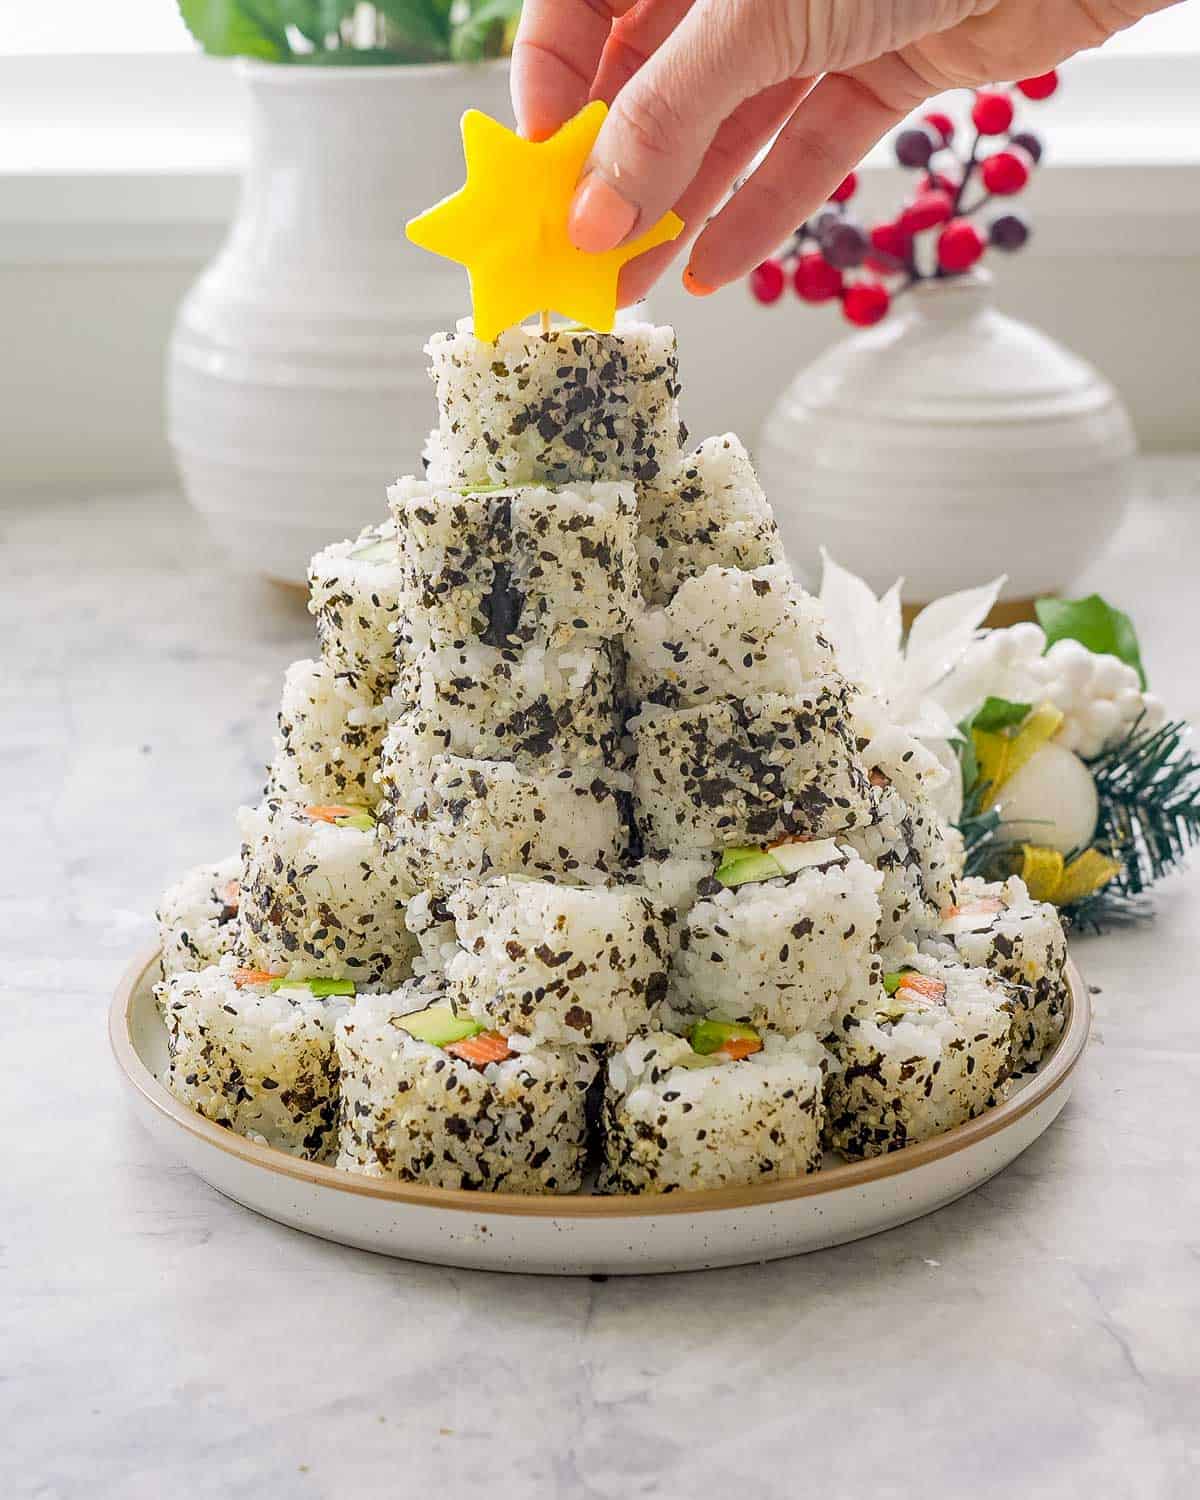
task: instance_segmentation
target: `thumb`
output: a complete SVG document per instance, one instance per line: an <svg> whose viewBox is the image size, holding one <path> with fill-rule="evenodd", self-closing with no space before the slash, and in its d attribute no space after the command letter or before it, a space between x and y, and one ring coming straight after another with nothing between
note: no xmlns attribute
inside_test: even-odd
<svg viewBox="0 0 1200 1500"><path fill-rule="evenodd" d="M570 212L569 233L577 249L602 254L652 226L678 199L694 177L723 120L746 98L789 74L788 60L778 54L778 29L765 22L774 5L745 0L696 0L681 22L620 90L599 134Z"/></svg>

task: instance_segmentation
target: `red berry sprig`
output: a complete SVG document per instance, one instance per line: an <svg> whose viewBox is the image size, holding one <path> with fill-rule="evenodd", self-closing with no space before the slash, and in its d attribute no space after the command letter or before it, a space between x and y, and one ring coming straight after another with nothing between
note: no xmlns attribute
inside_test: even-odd
<svg viewBox="0 0 1200 1500"><path fill-rule="evenodd" d="M917 282L966 274L992 249L1009 252L1022 248L1030 236L1025 218L1007 209L981 227L974 220L992 199L1013 197L1025 189L1044 151L1038 135L1015 127L1017 96L1034 101L1047 99L1058 89L1058 74L1052 71L1011 85L974 90L969 118L975 131L966 151L955 147L956 123L946 112L931 110L897 133L892 142L899 165L920 173L916 190L894 217L866 226L849 209L859 184L853 171L838 185L823 208L796 231L776 255L758 265L749 275L750 293L764 305L780 301L789 284L803 302L838 302L847 321L866 328L885 318L896 296ZM967 203L977 181L983 193Z"/></svg>

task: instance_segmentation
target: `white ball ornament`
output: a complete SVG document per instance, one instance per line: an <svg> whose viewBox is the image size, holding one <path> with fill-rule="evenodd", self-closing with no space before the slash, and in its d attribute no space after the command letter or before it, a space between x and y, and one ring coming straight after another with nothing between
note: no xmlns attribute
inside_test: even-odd
<svg viewBox="0 0 1200 1500"><path fill-rule="evenodd" d="M1040 748L1003 786L996 803L1003 823L1000 835L1007 841L1044 845L1066 854L1089 845L1094 835L1098 817L1098 797L1091 773L1076 754L1059 743L1051 742Z"/></svg>

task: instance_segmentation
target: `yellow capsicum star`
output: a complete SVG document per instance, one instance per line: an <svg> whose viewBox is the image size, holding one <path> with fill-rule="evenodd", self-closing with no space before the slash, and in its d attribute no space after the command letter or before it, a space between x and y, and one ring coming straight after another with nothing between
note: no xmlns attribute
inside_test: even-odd
<svg viewBox="0 0 1200 1500"><path fill-rule="evenodd" d="M618 277L622 265L649 249L676 238L685 226L672 211L630 243L599 255L582 252L571 243L567 228L570 206L582 172L608 109L601 101L592 102L544 142L530 142L479 111L467 110L461 122L467 177L464 187L408 223L407 236L414 244L465 266L469 273L475 334L490 343L504 330L544 310L554 310L569 319L604 333L611 331L615 319Z"/></svg>

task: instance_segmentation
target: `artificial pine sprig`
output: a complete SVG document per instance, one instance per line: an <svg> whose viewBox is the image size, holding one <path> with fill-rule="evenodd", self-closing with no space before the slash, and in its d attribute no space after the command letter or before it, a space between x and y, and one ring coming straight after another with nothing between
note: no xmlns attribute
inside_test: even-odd
<svg viewBox="0 0 1200 1500"><path fill-rule="evenodd" d="M1170 722L1153 731L1142 729L1140 719L1120 741L1086 762L1096 786L1100 812L1092 845L1120 861L1122 868L1105 886L1063 909L1074 926L1100 931L1109 925L1145 918L1150 910L1145 898L1153 884L1181 866L1189 852L1200 843L1200 761L1186 743L1191 727L1184 721ZM966 851L965 874L999 878L1020 867L1019 846L1004 838L1004 824L996 809L982 810L989 790L972 755L962 755L967 786L959 825ZM1068 863L1083 850L1067 856Z"/></svg>
<svg viewBox="0 0 1200 1500"><path fill-rule="evenodd" d="M1138 896L1182 863L1190 849L1200 843L1200 763L1185 742L1191 730L1185 721L1172 721L1151 732L1142 731L1139 720L1122 740L1086 763L1095 780L1100 808L1095 841L1122 861L1122 872L1111 883L1124 896Z"/></svg>

